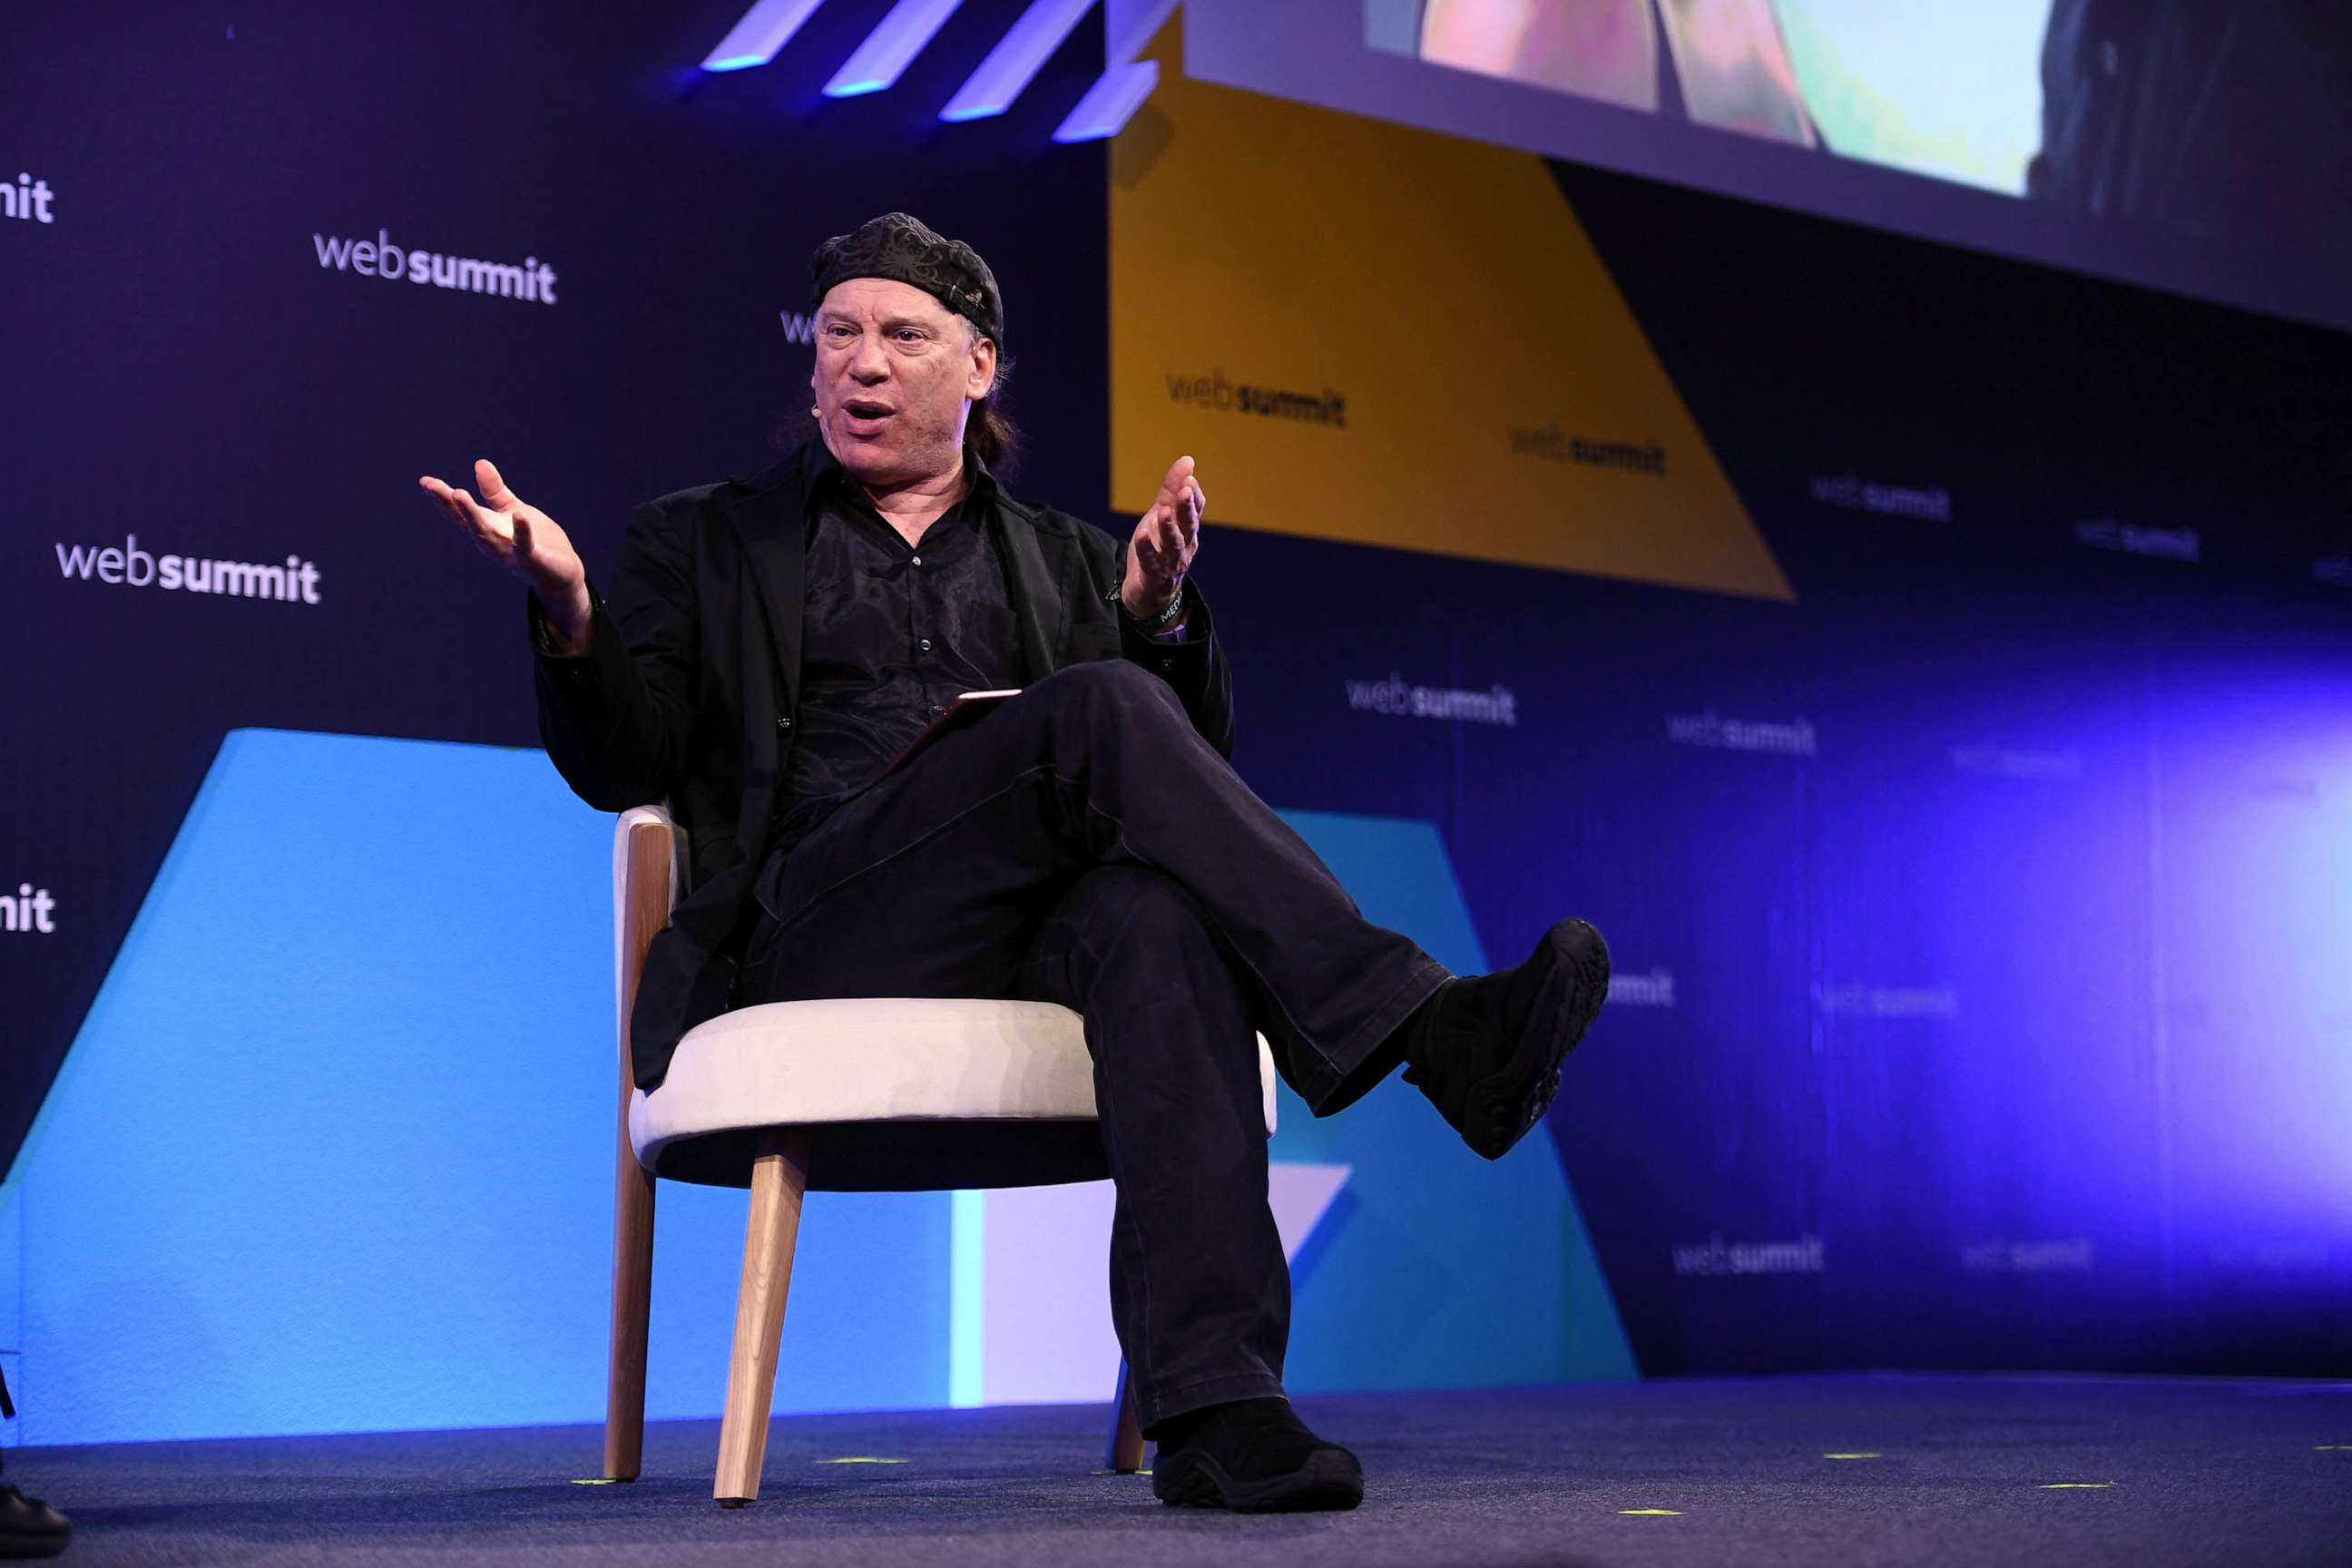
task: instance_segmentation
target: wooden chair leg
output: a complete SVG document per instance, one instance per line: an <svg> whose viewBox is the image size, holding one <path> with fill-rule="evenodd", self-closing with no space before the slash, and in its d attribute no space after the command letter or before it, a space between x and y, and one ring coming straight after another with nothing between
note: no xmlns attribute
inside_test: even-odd
<svg viewBox="0 0 2352 1568"><path fill-rule="evenodd" d="M1137 1400L1128 1363L1122 1359L1119 1369L1106 1467L1116 1473L1131 1474L1142 1468L1145 1447Z"/></svg>
<svg viewBox="0 0 2352 1568"><path fill-rule="evenodd" d="M807 1176L810 1140L804 1131L775 1130L761 1134L753 1168L751 1204L714 1493L722 1507L742 1507L758 1497L772 1408L778 1350Z"/></svg>
<svg viewBox="0 0 2352 1568"><path fill-rule="evenodd" d="M629 1114L634 1095L630 1021L638 984L653 937L667 922L681 839L667 821L637 820L629 828L621 862L617 933L617 1118L613 1279L604 1475L608 1479L635 1481L641 1469L656 1178L639 1164L630 1137Z"/></svg>
<svg viewBox="0 0 2352 1568"><path fill-rule="evenodd" d="M628 1083L623 1083L624 1124L616 1171L608 1385L603 1472L607 1479L634 1481L641 1473L656 1191L654 1175L640 1165L625 1134Z"/></svg>

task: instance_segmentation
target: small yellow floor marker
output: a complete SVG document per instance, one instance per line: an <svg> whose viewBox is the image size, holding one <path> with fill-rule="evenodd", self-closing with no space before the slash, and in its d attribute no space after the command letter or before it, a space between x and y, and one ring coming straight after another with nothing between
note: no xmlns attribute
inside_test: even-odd
<svg viewBox="0 0 2352 1568"><path fill-rule="evenodd" d="M590 1478L588 1479L572 1479L569 1484L583 1486L601 1486L621 1484L620 1478Z"/></svg>
<svg viewBox="0 0 2352 1568"><path fill-rule="evenodd" d="M889 1465L902 1464L909 1462L904 1458L861 1456L852 1456L819 1460L814 1462L828 1465L855 1465L859 1464Z"/></svg>
<svg viewBox="0 0 2352 1568"><path fill-rule="evenodd" d="M2322 1452L2334 1451L2352 1451L2352 1445L2316 1445L2314 1450Z"/></svg>
<svg viewBox="0 0 2352 1568"><path fill-rule="evenodd" d="M1641 1516L1682 1517L1682 1510L1658 1509L1628 1509L1617 1510L1620 1515Z"/></svg>
<svg viewBox="0 0 2352 1568"><path fill-rule="evenodd" d="M1856 1452L1832 1452L1823 1454L1822 1458L1832 1460L1864 1460L1879 1458L1883 1457L1880 1453L1873 1451L1860 1451Z"/></svg>
<svg viewBox="0 0 2352 1568"><path fill-rule="evenodd" d="M2043 1483L2039 1489L2106 1489L2112 1488L2114 1483L2062 1482L2063 1483Z"/></svg>

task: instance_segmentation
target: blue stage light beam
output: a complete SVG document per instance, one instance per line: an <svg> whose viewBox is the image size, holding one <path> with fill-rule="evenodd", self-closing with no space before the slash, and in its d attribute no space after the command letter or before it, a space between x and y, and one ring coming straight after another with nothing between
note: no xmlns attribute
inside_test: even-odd
<svg viewBox="0 0 2352 1568"><path fill-rule="evenodd" d="M955 122L1004 113L1093 5L1095 0L1036 0L983 61L940 114L941 120Z"/></svg>
<svg viewBox="0 0 2352 1568"><path fill-rule="evenodd" d="M766 65L780 52L824 0L756 0L711 53L703 60L701 69L715 72L736 70Z"/></svg>
<svg viewBox="0 0 2352 1568"><path fill-rule="evenodd" d="M826 96L839 98L871 93L891 88L916 56L925 48L961 4L961 0L900 0L822 89Z"/></svg>

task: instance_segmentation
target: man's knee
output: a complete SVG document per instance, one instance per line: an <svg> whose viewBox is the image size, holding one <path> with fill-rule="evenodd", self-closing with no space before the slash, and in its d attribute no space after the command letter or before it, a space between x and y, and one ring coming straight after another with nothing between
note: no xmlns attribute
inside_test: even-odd
<svg viewBox="0 0 2352 1568"><path fill-rule="evenodd" d="M1165 681L1126 658L1085 661L1066 667L1036 684L1035 691L1051 693L1060 704L1094 715L1157 721L1171 715L1182 720L1182 706Z"/></svg>

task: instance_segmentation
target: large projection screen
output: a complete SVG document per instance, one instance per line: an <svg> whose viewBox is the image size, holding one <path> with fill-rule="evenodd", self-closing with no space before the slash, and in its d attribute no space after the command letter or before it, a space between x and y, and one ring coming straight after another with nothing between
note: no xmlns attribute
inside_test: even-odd
<svg viewBox="0 0 2352 1568"><path fill-rule="evenodd" d="M1192 0L1185 6L1187 74L1223 83L2339 328L2352 324L2352 6L2305 0L1986 0L1962 6L1901 0Z"/></svg>

